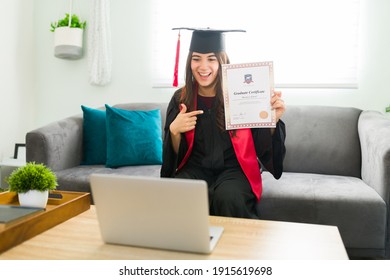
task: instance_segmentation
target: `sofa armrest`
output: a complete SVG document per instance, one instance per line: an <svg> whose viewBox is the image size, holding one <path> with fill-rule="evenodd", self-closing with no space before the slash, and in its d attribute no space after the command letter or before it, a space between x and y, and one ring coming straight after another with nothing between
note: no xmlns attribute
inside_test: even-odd
<svg viewBox="0 0 390 280"><path fill-rule="evenodd" d="M61 170L79 165L82 159L82 154L83 120L81 115L77 115L55 122L29 132L26 135L26 161L29 162L33 161L39 163L43 163L54 171Z"/></svg>
<svg viewBox="0 0 390 280"><path fill-rule="evenodd" d="M361 175L364 182L376 190L386 203L387 205L389 204L390 186L390 118L378 112L372 111L363 111L360 116L358 124L358 130L360 139L362 154L362 170Z"/></svg>

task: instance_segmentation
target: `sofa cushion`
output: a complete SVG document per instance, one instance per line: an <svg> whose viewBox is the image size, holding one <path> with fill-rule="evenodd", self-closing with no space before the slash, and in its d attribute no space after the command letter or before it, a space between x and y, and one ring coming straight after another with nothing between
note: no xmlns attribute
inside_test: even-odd
<svg viewBox="0 0 390 280"><path fill-rule="evenodd" d="M161 127L164 128L166 119L166 112L168 104L166 103L120 103L122 104L117 104L111 107L128 110L138 110L147 111L152 110L159 109L161 114L161 123L162 123ZM163 137L163 131L161 131Z"/></svg>
<svg viewBox="0 0 390 280"><path fill-rule="evenodd" d="M257 209L261 219L330 225L337 226L341 234L345 246L349 248L383 248L385 240L386 212L386 204L376 191L359 179L354 177L325 175L305 173L293 173L285 172L279 180L275 180L269 172L263 172L263 193Z"/></svg>
<svg viewBox="0 0 390 280"><path fill-rule="evenodd" d="M361 152L360 141L357 127L361 109L351 108L319 106L296 106L290 105L282 118L286 125L286 156L284 162L284 171L335 175L352 176L361 178Z"/></svg>
<svg viewBox="0 0 390 280"><path fill-rule="evenodd" d="M85 165L89 165L104 164L106 161L106 112L102 110L91 108L81 105L83 113L83 158L81 164Z"/></svg>
<svg viewBox="0 0 390 280"><path fill-rule="evenodd" d="M159 109L146 111L136 110L127 110L106 106L107 151L106 167L117 167L129 165L153 165L162 163L162 148L161 115Z"/></svg>
<svg viewBox="0 0 390 280"><path fill-rule="evenodd" d="M91 192L90 183L90 175L95 173L100 174L114 174L125 175L142 176L146 176L159 177L161 165L149 165L127 166L116 168L107 168L103 165L84 165L58 171L55 172L57 177L58 185L57 190L72 191L87 192Z"/></svg>

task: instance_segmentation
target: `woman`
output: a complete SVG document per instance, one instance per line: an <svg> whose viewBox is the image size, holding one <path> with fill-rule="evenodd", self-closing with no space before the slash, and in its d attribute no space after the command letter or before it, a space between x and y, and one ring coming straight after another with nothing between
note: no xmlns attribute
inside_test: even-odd
<svg viewBox="0 0 390 280"><path fill-rule="evenodd" d="M163 162L161 170L161 177L172 177L204 180L208 183L209 195L210 214L214 215L247 218L257 218L256 204L261 195L262 185L259 161L277 180L283 172L283 160L285 153L285 125L280 119L286 109L280 92L275 92L271 100L271 107L275 109L277 124L275 128L240 129L231 131L225 130L224 107L222 88L222 74L221 65L230 63L224 47L224 30L206 30L194 30L186 66L186 85L175 92L167 108L166 124L164 129Z"/></svg>

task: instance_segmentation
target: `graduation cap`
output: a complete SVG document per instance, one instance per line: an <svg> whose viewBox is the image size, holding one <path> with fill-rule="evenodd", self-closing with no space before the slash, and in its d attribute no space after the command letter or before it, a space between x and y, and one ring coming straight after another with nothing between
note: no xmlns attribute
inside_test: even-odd
<svg viewBox="0 0 390 280"><path fill-rule="evenodd" d="M239 29L225 29L227 30L220 29L200 28L196 28L181 27L177 28L173 28L172 30L179 30L178 40L177 44L174 77L173 87L178 85L178 67L180 47L180 30L188 30L193 31L190 46L189 51L194 52L205 53L209 53L225 51L225 32L246 32L245 30Z"/></svg>
<svg viewBox="0 0 390 280"><path fill-rule="evenodd" d="M178 28L173 28L173 30L188 30L193 31L192 36L190 47L190 51L202 53L220 52L225 50L225 32L246 32L245 30L237 29L225 29L227 30L220 29L200 28L196 28L180 27Z"/></svg>

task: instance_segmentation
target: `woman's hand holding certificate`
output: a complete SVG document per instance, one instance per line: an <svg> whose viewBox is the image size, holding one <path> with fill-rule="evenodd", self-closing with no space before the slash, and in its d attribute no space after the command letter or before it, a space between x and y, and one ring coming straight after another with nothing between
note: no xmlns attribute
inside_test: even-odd
<svg viewBox="0 0 390 280"><path fill-rule="evenodd" d="M274 111L275 109L275 115L276 123L277 123L286 110L285 105L283 99L281 99L282 95L283 94L279 91L274 91L272 96L271 99L271 107Z"/></svg>

